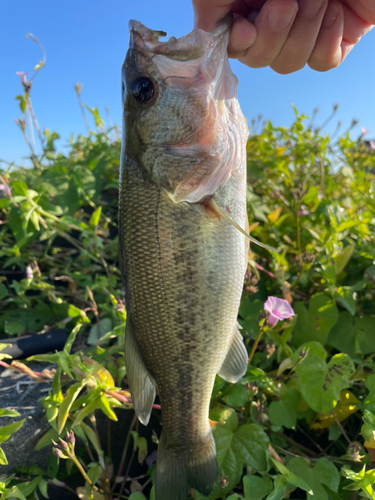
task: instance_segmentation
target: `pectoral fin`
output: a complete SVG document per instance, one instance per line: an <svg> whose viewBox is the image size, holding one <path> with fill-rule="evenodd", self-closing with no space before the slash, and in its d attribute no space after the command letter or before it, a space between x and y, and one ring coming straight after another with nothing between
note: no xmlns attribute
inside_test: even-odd
<svg viewBox="0 0 375 500"><path fill-rule="evenodd" d="M243 341L243 338L239 331L239 325L236 325L234 331L233 337L226 356L219 370L218 375L229 382L235 383L246 373L248 361L248 354Z"/></svg>
<svg viewBox="0 0 375 500"><path fill-rule="evenodd" d="M270 251L273 251L279 253L279 251L273 247L264 244L260 242L251 236L234 221L225 210L223 210L213 198L212 198L205 202L209 204L210 208L218 214L224 217L238 230L247 238L252 242L257 245Z"/></svg>
<svg viewBox="0 0 375 500"><path fill-rule="evenodd" d="M142 424L147 425L149 421L155 396L155 383L148 371L141 357L135 336L134 337L133 325L129 316L126 321L125 340L125 362L127 373L127 377L134 407L135 412Z"/></svg>

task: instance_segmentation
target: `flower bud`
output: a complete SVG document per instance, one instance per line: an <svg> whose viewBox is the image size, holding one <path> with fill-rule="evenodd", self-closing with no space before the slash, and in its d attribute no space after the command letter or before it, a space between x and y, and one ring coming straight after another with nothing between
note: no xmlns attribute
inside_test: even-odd
<svg viewBox="0 0 375 500"><path fill-rule="evenodd" d="M63 458L64 455L62 451L58 448L53 447L52 449L52 453L58 458Z"/></svg>
<svg viewBox="0 0 375 500"><path fill-rule="evenodd" d="M73 430L69 431L71 432L68 431L66 435L66 440L68 444L74 445L75 443L75 436Z"/></svg>
<svg viewBox="0 0 375 500"><path fill-rule="evenodd" d="M68 451L69 447L67 443L67 442L60 438L59 439L60 444L62 448L62 449L66 451L67 449Z"/></svg>

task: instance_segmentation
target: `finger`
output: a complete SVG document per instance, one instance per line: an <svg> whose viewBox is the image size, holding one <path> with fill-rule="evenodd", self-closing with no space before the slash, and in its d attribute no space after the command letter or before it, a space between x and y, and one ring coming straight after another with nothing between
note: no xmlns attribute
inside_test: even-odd
<svg viewBox="0 0 375 500"><path fill-rule="evenodd" d="M255 41L247 51L239 57L239 60L251 67L255 68L268 66L276 59L283 47L298 11L298 4L297 0L268 0L260 11L255 20L255 26L257 35Z"/></svg>
<svg viewBox="0 0 375 500"><path fill-rule="evenodd" d="M229 38L228 49L228 53L229 57L234 58L239 58L244 55L254 42L256 40L257 32L255 26L245 18L237 14L234 14L234 18L232 24Z"/></svg>
<svg viewBox="0 0 375 500"><path fill-rule="evenodd" d="M348 51L342 46L344 29L344 8L342 3L337 0L331 0L328 6L321 25L321 28L312 53L308 61L308 65L313 69L317 71L327 71L338 66L346 55L351 49Z"/></svg>
<svg viewBox="0 0 375 500"><path fill-rule="evenodd" d="M194 15L195 15L194 19L196 27L208 32L212 31L219 20L223 18L228 13L229 13L234 0L193 0Z"/></svg>
<svg viewBox="0 0 375 500"><path fill-rule="evenodd" d="M364 21L370 25L375 25L375 2L372 0L340 0Z"/></svg>
<svg viewBox="0 0 375 500"><path fill-rule="evenodd" d="M372 25L370 24L359 16L349 7L347 5L343 5L344 17L344 31L343 36L344 40L353 44L358 43L362 36L372 29Z"/></svg>
<svg viewBox="0 0 375 500"><path fill-rule="evenodd" d="M298 12L288 37L280 53L274 62L270 66L272 69L281 74L288 74L299 70L303 68L309 59L313 51L320 29L323 18L328 4L328 0L300 0Z"/></svg>

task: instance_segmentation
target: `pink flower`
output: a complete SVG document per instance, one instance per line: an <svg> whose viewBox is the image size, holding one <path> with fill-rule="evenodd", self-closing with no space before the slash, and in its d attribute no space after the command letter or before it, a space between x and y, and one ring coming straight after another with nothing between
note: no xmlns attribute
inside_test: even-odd
<svg viewBox="0 0 375 500"><path fill-rule="evenodd" d="M27 81L26 78L27 73L23 72L16 72L16 75L20 77L22 85L25 85L26 81Z"/></svg>
<svg viewBox="0 0 375 500"><path fill-rule="evenodd" d="M370 151L375 151L375 141L369 141L370 149Z"/></svg>
<svg viewBox="0 0 375 500"><path fill-rule="evenodd" d="M26 77L27 73L23 72L16 72L16 76L17 75L20 77L21 83L23 86L26 93L29 93L30 90L32 85L32 82L27 80Z"/></svg>
<svg viewBox="0 0 375 500"><path fill-rule="evenodd" d="M369 131L369 130L363 127L361 127L361 137L362 137L370 132Z"/></svg>
<svg viewBox="0 0 375 500"><path fill-rule="evenodd" d="M283 320L290 317L295 315L294 311L290 305L286 300L270 296L267 300L264 306L265 310L269 312L270 314L268 321L269 326L274 326L279 320Z"/></svg>
<svg viewBox="0 0 375 500"><path fill-rule="evenodd" d="M298 212L298 216L303 216L308 215L311 213L306 209L308 208L304 205L301 205L301 210Z"/></svg>

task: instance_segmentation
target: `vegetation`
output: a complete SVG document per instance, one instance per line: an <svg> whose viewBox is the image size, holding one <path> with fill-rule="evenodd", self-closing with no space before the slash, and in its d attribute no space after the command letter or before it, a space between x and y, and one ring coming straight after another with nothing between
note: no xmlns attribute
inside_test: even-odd
<svg viewBox="0 0 375 500"><path fill-rule="evenodd" d="M375 498L375 371L374 356L375 330L375 146L371 143L351 140L348 131L330 136L297 113L292 127L284 128L253 121L248 146L248 207L251 233L259 240L280 250L277 254L252 245L239 318L251 358L247 373L236 385L217 378L212 395L211 418L221 475L209 499L248 500L308 499L323 500ZM69 488L69 476L78 471L83 475L80 498L140 500L153 497L153 464L145 478L129 483L131 461L144 462L151 444L135 430L135 418L125 442L122 462L115 471L97 436L95 413L102 412L110 419L116 420L116 407L132 412L123 359L125 312L122 301L117 252L117 201L120 142L116 128L106 129L96 109L91 110L97 127L86 136L72 137L67 155L55 151L56 132L38 130L43 152L35 154L27 125L33 118L29 90L24 86L26 93L18 98L23 116L18 122L31 147L32 168L8 167L0 171L0 332L1 338L64 327L71 332L64 351L29 359L57 363L49 395L41 399L51 428L39 441L37 448L54 445L48 472L36 466L23 471L23 475L0 479L0 498L47 499L47 483ZM264 305L269 296L282 297L291 304L296 316L273 324ZM0 445L23 424L17 421L0 429ZM77 334L88 339L89 348L72 353L71 349ZM16 416L7 410L0 410L0 416ZM0 464L6 464L6 458L0 447ZM202 500L202 495L192 492L193 499ZM160 419L159 406L155 405L154 414Z"/></svg>

